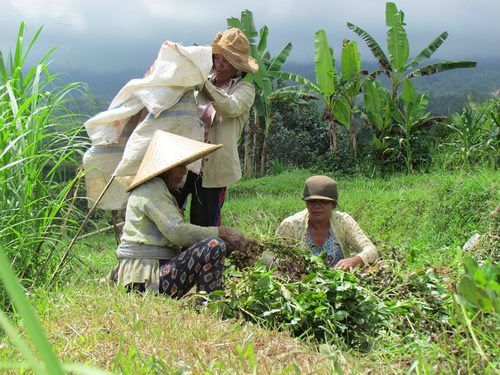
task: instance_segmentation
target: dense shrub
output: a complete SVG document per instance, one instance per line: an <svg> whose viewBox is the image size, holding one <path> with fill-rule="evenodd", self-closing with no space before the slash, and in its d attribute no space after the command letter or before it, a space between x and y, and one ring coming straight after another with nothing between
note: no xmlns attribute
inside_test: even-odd
<svg viewBox="0 0 500 375"><path fill-rule="evenodd" d="M308 105L299 106L289 103L279 102L273 104L273 125L271 129L269 142L270 148L270 157L273 161L294 166L307 168L311 167L314 159L329 152L329 148L327 129L327 124L321 121L321 114L316 103L312 102Z"/></svg>

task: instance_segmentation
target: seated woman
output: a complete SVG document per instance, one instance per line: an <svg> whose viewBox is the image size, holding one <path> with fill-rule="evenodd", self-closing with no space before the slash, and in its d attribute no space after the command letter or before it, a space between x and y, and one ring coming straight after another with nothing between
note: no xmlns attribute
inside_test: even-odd
<svg viewBox="0 0 500 375"><path fill-rule="evenodd" d="M150 291L154 293L161 293L180 298L196 284L197 290L209 293L220 288L226 252L226 243L234 245L243 238L240 230L227 227L203 227L190 224L184 217L170 191L180 184L187 172L186 165L216 150L222 146L203 143L162 131L157 130L153 137L133 182L126 190L131 192L127 205L126 215L121 242L117 250L119 261L117 280L129 290Z"/></svg>
<svg viewBox="0 0 500 375"><path fill-rule="evenodd" d="M283 221L277 231L275 236L290 238L303 241L304 247L311 250L313 254L318 255L324 252L326 256L325 262L338 269L352 270L358 265L362 267L374 262L377 257L377 249L364 233L354 219L346 213L333 210L337 205L338 198L337 185L334 180L326 176L313 176L306 180L302 198L306 203L306 209L287 218Z"/></svg>

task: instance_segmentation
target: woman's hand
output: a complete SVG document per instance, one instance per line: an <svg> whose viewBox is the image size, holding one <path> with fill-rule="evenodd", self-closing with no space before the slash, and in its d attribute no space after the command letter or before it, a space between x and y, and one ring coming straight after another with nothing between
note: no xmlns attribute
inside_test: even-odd
<svg viewBox="0 0 500 375"><path fill-rule="evenodd" d="M214 100L214 99L207 89L206 87L206 83L209 82L213 84L214 84L215 74L214 76L213 74L212 78L207 79L207 80L203 85L201 89L201 90L209 100L213 102Z"/></svg>
<svg viewBox="0 0 500 375"><path fill-rule="evenodd" d="M227 254L228 254L235 249L237 249L239 245L243 239L243 236L241 231L235 228L227 227L219 227L218 236L226 242Z"/></svg>
<svg viewBox="0 0 500 375"><path fill-rule="evenodd" d="M364 263L360 256L356 255L355 257L348 258L340 260L335 266L334 268L337 269L349 270L351 273L356 266L364 267Z"/></svg>
<svg viewBox="0 0 500 375"><path fill-rule="evenodd" d="M261 242L254 238L244 238L244 239L247 243L254 244L260 247L261 249L265 247L265 245Z"/></svg>

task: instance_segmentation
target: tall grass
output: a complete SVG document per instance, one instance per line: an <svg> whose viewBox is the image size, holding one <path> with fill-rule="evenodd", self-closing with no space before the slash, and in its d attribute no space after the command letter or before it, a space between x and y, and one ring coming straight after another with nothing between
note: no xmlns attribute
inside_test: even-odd
<svg viewBox="0 0 500 375"><path fill-rule="evenodd" d="M49 59L53 49L32 66L27 67L27 57L42 29L38 30L25 50L24 36L25 26L23 22L20 27L14 52L9 52L6 58L0 51L0 159L0 243L10 260L15 273L22 279L25 287L43 281L57 261L58 254L57 247L65 233L74 226L77 212L74 208L71 189L80 176L77 172L81 151L86 143L80 135L81 126L76 126L80 116L67 111L65 107L72 99L71 95L77 90L82 90L83 86L77 83L66 85L61 84L60 77L49 72ZM5 292L1 291L1 300L5 302ZM72 177L64 176L63 170Z"/></svg>
<svg viewBox="0 0 500 375"><path fill-rule="evenodd" d="M68 169L74 175L78 165L79 148L85 145L79 134L79 128L75 127L76 115L66 111L65 106L71 99L72 91L80 89L80 84L60 85L57 75L51 75L47 68L47 60L53 50L27 71L24 67L28 54L42 29L38 31L24 52L24 23L21 23L15 51L6 58L0 53L0 147L2 151L0 155L0 273L2 284L0 306L0 325L23 357L22 361L0 363L1 370L11 370L21 373L31 372L42 375L71 373L102 374L106 372L77 364L61 364L57 358L35 315L25 295L25 291L19 282L18 276L23 279L25 287L43 281L58 257L57 244L76 221L72 218L75 213L74 199L69 196L71 189L80 176L81 172L67 181L60 170ZM31 340L27 342L4 311L13 306Z"/></svg>

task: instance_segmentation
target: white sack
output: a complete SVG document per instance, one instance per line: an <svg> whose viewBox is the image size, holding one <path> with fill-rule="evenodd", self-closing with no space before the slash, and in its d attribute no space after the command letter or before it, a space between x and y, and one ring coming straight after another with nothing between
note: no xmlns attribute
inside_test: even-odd
<svg viewBox="0 0 500 375"><path fill-rule="evenodd" d="M84 158L84 168L94 168L86 172L87 196L91 207L113 174L122 185L113 183L102 199L98 206L103 209L120 209L126 202L128 195L125 190L134 177L155 130L159 129L198 140L203 142L203 125L200 121L194 98L194 87L202 84L208 76L212 66L212 54L211 47L190 46L186 47L170 42L164 42L149 75L144 78L131 80L120 90L107 111L97 114L85 123L86 130L94 146L86 152ZM201 162L197 161L187 168L197 174L200 170ZM137 124L141 112L145 106L150 114Z"/></svg>
<svg viewBox="0 0 500 375"><path fill-rule="evenodd" d="M203 142L204 136L204 126L200 119L196 105L194 95L194 91L189 91L180 99L178 103L162 113L156 118L149 114L135 129L127 143L121 161L114 172L115 178L127 188L134 178L153 135L156 129L158 129ZM195 173L199 173L201 166L201 160L189 165L188 169Z"/></svg>
<svg viewBox="0 0 500 375"><path fill-rule="evenodd" d="M176 103L185 92L204 82L210 72L212 65L212 51L211 46L192 46L186 47L168 41L163 44L148 76L143 78L131 80L124 86L113 100L107 111L98 114L88 120L85 124L86 130L94 146L118 143L122 132L129 118L140 111L144 106L155 117Z"/></svg>

